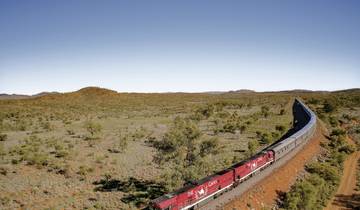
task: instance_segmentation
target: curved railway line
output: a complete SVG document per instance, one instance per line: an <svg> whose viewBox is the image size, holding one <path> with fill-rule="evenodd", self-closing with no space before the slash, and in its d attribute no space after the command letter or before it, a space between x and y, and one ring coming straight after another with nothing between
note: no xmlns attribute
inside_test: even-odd
<svg viewBox="0 0 360 210"><path fill-rule="evenodd" d="M293 117L294 115L293 127L284 136L274 143L253 156L232 166L224 170L187 185L171 193L166 194L152 201L150 205L150 209L165 210L181 210L198 208L203 206L203 209L215 209L218 207L213 202L217 200L228 200L235 196L237 196L244 192L263 178L271 174L273 170L283 165L293 157L298 152L302 149L313 135L316 128L316 116L304 103L296 98L293 107ZM233 193L224 193L231 190ZM261 176L256 175L261 173Z"/></svg>

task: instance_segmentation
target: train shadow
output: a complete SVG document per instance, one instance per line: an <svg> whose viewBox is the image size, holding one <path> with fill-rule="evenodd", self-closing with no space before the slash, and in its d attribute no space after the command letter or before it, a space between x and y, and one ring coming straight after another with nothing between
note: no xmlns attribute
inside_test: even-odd
<svg viewBox="0 0 360 210"><path fill-rule="evenodd" d="M304 112L300 104L295 102L292 107L293 117L293 123L292 128L291 128L282 136L276 141L269 146L271 146L291 136L297 132L302 128L308 123L310 119L308 116L304 115Z"/></svg>
<svg viewBox="0 0 360 210"><path fill-rule="evenodd" d="M345 195L339 194L340 195L335 195L335 197L332 203L334 205L343 208L351 209L355 209L360 210L360 194Z"/></svg>
<svg viewBox="0 0 360 210"><path fill-rule="evenodd" d="M285 200L286 196L286 192L280 190L276 190L277 197L275 201L277 205L277 206L282 207L283 207L283 201Z"/></svg>
<svg viewBox="0 0 360 210"><path fill-rule="evenodd" d="M114 179L109 176L105 176L105 177L98 181L92 183L97 186L93 190L103 192L108 192L119 191L125 193L125 194L121 199L122 202L136 206L138 208L143 208L147 206L149 201L158 197L166 193L165 185L157 183L153 181L141 180L131 177L126 180L122 181L123 180Z"/></svg>

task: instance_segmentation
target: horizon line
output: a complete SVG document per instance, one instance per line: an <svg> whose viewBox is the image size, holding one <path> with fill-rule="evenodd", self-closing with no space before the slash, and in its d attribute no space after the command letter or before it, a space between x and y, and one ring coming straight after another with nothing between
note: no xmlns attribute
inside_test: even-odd
<svg viewBox="0 0 360 210"><path fill-rule="evenodd" d="M0 92L0 95L19 95L30 96L34 96L45 93L50 93L48 94L54 93L63 94L76 92L86 88L96 88L109 90L114 91L118 93L133 93L154 94L161 94L182 93L195 93L193 94L200 93L225 93L241 91L250 91L254 93L267 93L276 92L297 91L319 92L332 92L349 90L360 89L360 87L356 87L341 89L326 90L322 89L312 90L314 89L308 89L296 88L292 89L270 90L257 90L253 89L243 88L232 90L216 90L194 91L145 91L147 92L139 91L140 92L134 91L117 91L119 90L104 87L96 86L87 86L82 88L70 91L58 91L54 90L50 91L43 91L31 94L22 93L18 93L12 92L13 93Z"/></svg>

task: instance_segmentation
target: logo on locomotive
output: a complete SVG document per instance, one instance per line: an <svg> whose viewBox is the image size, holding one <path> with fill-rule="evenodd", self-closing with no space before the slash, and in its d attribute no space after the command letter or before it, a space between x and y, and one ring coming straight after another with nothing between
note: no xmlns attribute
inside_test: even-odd
<svg viewBox="0 0 360 210"><path fill-rule="evenodd" d="M257 164L255 163L257 162L253 162L251 165L251 169L254 170L252 169L256 169Z"/></svg>
<svg viewBox="0 0 360 210"><path fill-rule="evenodd" d="M208 188L209 187L213 186L218 183L218 181L216 180L212 181L211 180L208 184Z"/></svg>
<svg viewBox="0 0 360 210"><path fill-rule="evenodd" d="M202 188L198 191L198 195L201 196L205 194L205 190Z"/></svg>

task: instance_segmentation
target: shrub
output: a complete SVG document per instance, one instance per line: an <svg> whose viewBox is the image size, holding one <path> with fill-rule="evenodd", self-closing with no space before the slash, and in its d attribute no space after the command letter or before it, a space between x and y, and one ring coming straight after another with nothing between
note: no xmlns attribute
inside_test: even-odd
<svg viewBox="0 0 360 210"><path fill-rule="evenodd" d="M332 127L334 127L338 126L339 123L338 122L337 118L333 116L330 116L329 119L329 123L330 123Z"/></svg>
<svg viewBox="0 0 360 210"><path fill-rule="evenodd" d="M306 167L306 170L310 173L315 173L317 174L325 180L326 180L334 184L334 185L338 183L340 179L340 176L338 171L335 167L330 165L326 163L321 163L315 162L310 164L309 163Z"/></svg>
<svg viewBox="0 0 360 210"><path fill-rule="evenodd" d="M128 145L128 137L126 136L122 137L120 137L119 140L118 146L121 152L124 152L126 149Z"/></svg>
<svg viewBox="0 0 360 210"><path fill-rule="evenodd" d="M69 178L70 176L70 169L69 171L70 166L67 164L63 162L59 162L59 161L54 160L50 162L49 161L48 168L48 172L53 171L57 174L60 174L65 176L65 178Z"/></svg>
<svg viewBox="0 0 360 210"><path fill-rule="evenodd" d="M346 133L347 132L343 129L339 128L335 129L333 129L330 135L331 136L344 136Z"/></svg>
<svg viewBox="0 0 360 210"><path fill-rule="evenodd" d="M134 133L131 134L133 142L134 141L143 139L146 135L147 133L147 129L141 126L140 129L136 129Z"/></svg>
<svg viewBox="0 0 360 210"><path fill-rule="evenodd" d="M343 152L347 154L351 154L352 153L356 150L354 146L348 144L346 145L341 146L338 150L339 152Z"/></svg>
<svg viewBox="0 0 360 210"><path fill-rule="evenodd" d="M319 100L315 98L312 98L308 100L309 105L310 104L314 104L315 105L319 103Z"/></svg>
<svg viewBox="0 0 360 210"><path fill-rule="evenodd" d="M62 149L63 150L56 150L55 155L55 157L59 158L63 158L68 156L69 154L69 152Z"/></svg>
<svg viewBox="0 0 360 210"><path fill-rule="evenodd" d="M7 135L5 134L1 134L0 132L0 141L6 141L7 139Z"/></svg>
<svg viewBox="0 0 360 210"><path fill-rule="evenodd" d="M21 131L25 131L27 128L27 123L26 122L22 120L18 120L16 124L17 129Z"/></svg>
<svg viewBox="0 0 360 210"><path fill-rule="evenodd" d="M6 176L8 172L8 168L2 167L0 167L0 174L4 175L5 176Z"/></svg>
<svg viewBox="0 0 360 210"><path fill-rule="evenodd" d="M284 204L283 204L285 209L290 210L296 210L300 209L307 210L315 209L317 189L309 182L305 180L299 182L292 186L291 191L286 194Z"/></svg>
<svg viewBox="0 0 360 210"><path fill-rule="evenodd" d="M39 152L35 152L37 153L34 153L23 156L26 161L28 165L34 165L40 168L44 166L48 165L49 161L48 163L49 158L47 154L45 153Z"/></svg>
<svg viewBox="0 0 360 210"><path fill-rule="evenodd" d="M214 114L215 110L215 105L209 104L203 107L198 108L192 116L190 116L191 119L196 120L198 121L203 119L207 119Z"/></svg>
<svg viewBox="0 0 360 210"><path fill-rule="evenodd" d="M323 111L326 113L330 113L335 111L336 109L336 104L332 102L331 102L328 100L326 100L323 106Z"/></svg>
<svg viewBox="0 0 360 210"><path fill-rule="evenodd" d="M75 135L75 131L71 129L67 129L66 131L68 135Z"/></svg>
<svg viewBox="0 0 360 210"><path fill-rule="evenodd" d="M261 113L266 119L268 117L270 108L267 106L265 105L261 107Z"/></svg>
<svg viewBox="0 0 360 210"><path fill-rule="evenodd" d="M281 125L276 125L275 129L278 131L282 132L281 133L285 132L286 129L285 126Z"/></svg>
<svg viewBox="0 0 360 210"><path fill-rule="evenodd" d="M95 170L91 167L88 167L84 165L80 165L82 166L79 166L79 169L77 173L78 174L82 176L85 176L89 173L93 172Z"/></svg>
<svg viewBox="0 0 360 210"><path fill-rule="evenodd" d="M117 143L116 142L113 148L108 149L109 152L116 153L124 152L126 149L128 145L128 138L127 134L126 136L121 136L120 134L119 139Z"/></svg>
<svg viewBox="0 0 360 210"><path fill-rule="evenodd" d="M345 162L346 154L341 152L334 151L330 154L329 160L328 160L331 165L339 168L343 168L342 167L344 160Z"/></svg>
<svg viewBox="0 0 360 210"><path fill-rule="evenodd" d="M232 133L234 134L235 132L237 127L236 124L230 121L227 121L224 125L222 130L219 131L224 132Z"/></svg>
<svg viewBox="0 0 360 210"><path fill-rule="evenodd" d="M281 109L279 115L284 115L286 113L285 109Z"/></svg>
<svg viewBox="0 0 360 210"><path fill-rule="evenodd" d="M173 125L170 129L164 136L162 140L154 146L159 150L161 156L164 157L168 155L171 157L177 152L183 147L186 148L189 153L192 153L195 146L196 141L198 140L201 135L200 129L198 128L196 124L189 120L187 120L177 117L174 121Z"/></svg>
<svg viewBox="0 0 360 210"><path fill-rule="evenodd" d="M216 154L218 152L219 142L218 138L211 138L211 139L203 141L200 145L200 155L203 157L207 155L208 154Z"/></svg>
<svg viewBox="0 0 360 210"><path fill-rule="evenodd" d="M102 127L99 123L96 123L92 121L87 121L84 126L91 136L93 138L97 135L101 133Z"/></svg>
<svg viewBox="0 0 360 210"><path fill-rule="evenodd" d="M255 154L256 151L259 146L259 145L258 141L254 140L252 140L248 142L248 147L249 155L253 156L251 155Z"/></svg>
<svg viewBox="0 0 360 210"><path fill-rule="evenodd" d="M272 139L268 133L262 133L258 131L256 133L258 138L260 139L258 140L261 145L266 145L272 142Z"/></svg>
<svg viewBox="0 0 360 210"><path fill-rule="evenodd" d="M42 122L41 125L44 130L49 131L53 130L54 128L54 127L50 122L46 121L47 122Z"/></svg>
<svg viewBox="0 0 360 210"><path fill-rule="evenodd" d="M3 143L0 142L0 156L2 156L6 155L5 149Z"/></svg>
<svg viewBox="0 0 360 210"><path fill-rule="evenodd" d="M241 125L239 128L240 133L242 134L247 128L245 125Z"/></svg>

